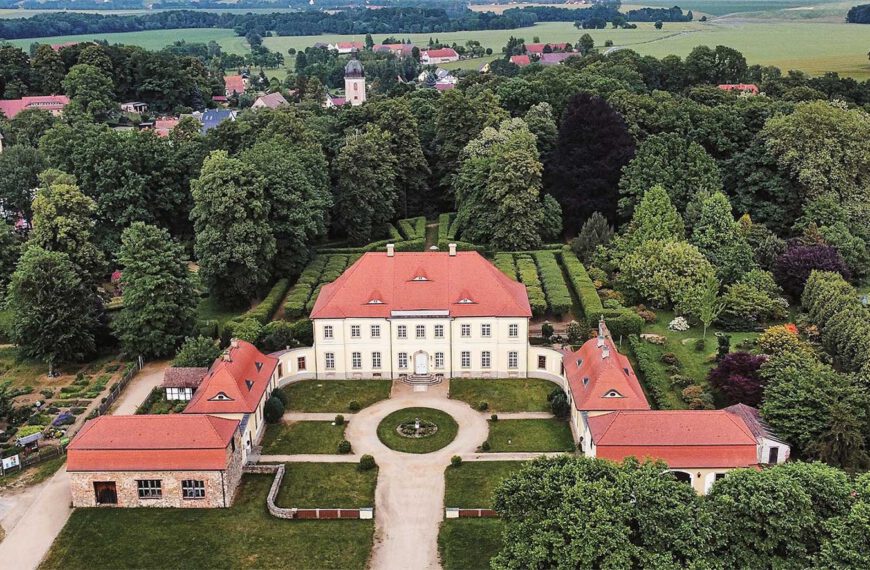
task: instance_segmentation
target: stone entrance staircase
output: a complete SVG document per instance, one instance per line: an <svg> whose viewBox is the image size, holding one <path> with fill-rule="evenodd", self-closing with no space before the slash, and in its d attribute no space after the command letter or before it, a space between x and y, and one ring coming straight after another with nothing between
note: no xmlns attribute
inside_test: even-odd
<svg viewBox="0 0 870 570"><path fill-rule="evenodd" d="M443 375L439 374L410 374L402 377L402 381L407 384L414 386L428 386L440 384L443 380Z"/></svg>

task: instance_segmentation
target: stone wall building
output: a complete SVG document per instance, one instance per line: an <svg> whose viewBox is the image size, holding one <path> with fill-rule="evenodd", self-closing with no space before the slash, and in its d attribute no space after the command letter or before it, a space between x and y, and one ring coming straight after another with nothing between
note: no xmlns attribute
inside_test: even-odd
<svg viewBox="0 0 870 570"><path fill-rule="evenodd" d="M231 506L242 473L243 461L239 421L207 415L170 415L101 416L87 422L69 445L67 462L73 507L151 507L210 508Z"/></svg>

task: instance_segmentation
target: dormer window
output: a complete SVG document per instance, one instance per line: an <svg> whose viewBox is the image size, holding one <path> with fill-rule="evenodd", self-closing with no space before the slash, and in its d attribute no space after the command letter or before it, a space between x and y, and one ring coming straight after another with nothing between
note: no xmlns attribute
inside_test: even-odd
<svg viewBox="0 0 870 570"><path fill-rule="evenodd" d="M463 297L457 302L460 304L474 304L474 301L471 299L467 297Z"/></svg>
<svg viewBox="0 0 870 570"><path fill-rule="evenodd" d="M581 368L583 360L580 358L579 357L576 361L576 365Z"/></svg>
<svg viewBox="0 0 870 570"><path fill-rule="evenodd" d="M379 299L375 298L371 298L367 303L367 304L372 305L378 305L383 304L383 301Z"/></svg>
<svg viewBox="0 0 870 570"><path fill-rule="evenodd" d="M247 379L249 380L245 380L245 384L250 392L254 385L254 381Z"/></svg>
<svg viewBox="0 0 870 570"><path fill-rule="evenodd" d="M603 397L606 398L620 398L624 397L617 391L615 390L611 390L607 392L606 392Z"/></svg>
<svg viewBox="0 0 870 570"><path fill-rule="evenodd" d="M262 362L257 361L255 364L256 369L258 372L262 370L263 364Z"/></svg>
<svg viewBox="0 0 870 570"><path fill-rule="evenodd" d="M429 280L426 276L422 275L418 275L414 277L413 277L412 281L418 282L422 282L429 281Z"/></svg>
<svg viewBox="0 0 870 570"><path fill-rule="evenodd" d="M209 399L209 401L232 401L232 397L231 399L225 392L221 391L216 394L216 395Z"/></svg>
<svg viewBox="0 0 870 570"><path fill-rule="evenodd" d="M583 384L585 388L588 385L589 381L589 377L584 377L583 380Z"/></svg>

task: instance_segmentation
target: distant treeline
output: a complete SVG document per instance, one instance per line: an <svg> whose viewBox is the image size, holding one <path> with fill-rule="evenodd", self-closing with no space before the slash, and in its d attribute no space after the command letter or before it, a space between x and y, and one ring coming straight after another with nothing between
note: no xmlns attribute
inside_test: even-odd
<svg viewBox="0 0 870 570"><path fill-rule="evenodd" d="M265 37L270 31L282 36L330 34L401 33L435 33L470 30L507 29L531 25L536 21L535 13L527 13L512 18L490 13L477 13L467 10L458 18L450 18L444 9L411 8L386 8L377 10L353 9L330 14L318 11L258 14L219 13L187 10L158 12L140 15L114 15L71 13L39 14L29 18L0 20L0 38L17 39L69 35L107 33L189 28L233 28L238 35L247 36L253 32Z"/></svg>
<svg viewBox="0 0 870 570"><path fill-rule="evenodd" d="M870 3L853 7L847 12L846 21L849 23L870 24Z"/></svg>
<svg viewBox="0 0 870 570"><path fill-rule="evenodd" d="M123 10L141 10L147 8L153 10L187 9L198 10L280 9L293 8L306 11L311 9L310 0L239 0L232 2L216 0L129 0L0 0L0 8L24 8L30 10L98 10L102 11ZM404 6L437 7L446 9L449 13L456 10L462 12L467 4L462 0L379 0L377 5L392 7ZM367 0L317 0L317 9L365 7Z"/></svg>
<svg viewBox="0 0 870 570"><path fill-rule="evenodd" d="M577 9L546 6L540 6L508 9L504 11L503 16L511 18L518 18L534 13L538 22L586 21L595 19L610 22L617 20L636 22L652 22L656 21L669 22L679 22L690 21L694 18L691 10L684 14L680 7L676 6L669 8L641 8L620 12L620 1L594 3L590 8Z"/></svg>

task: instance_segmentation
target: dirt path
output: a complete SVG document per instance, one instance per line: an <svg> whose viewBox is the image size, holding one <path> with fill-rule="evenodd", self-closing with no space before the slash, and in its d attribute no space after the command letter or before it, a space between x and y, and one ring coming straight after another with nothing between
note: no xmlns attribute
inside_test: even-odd
<svg viewBox="0 0 870 570"><path fill-rule="evenodd" d="M453 455L473 452L489 436L486 419L463 402L447 399L447 386L443 385L431 388L425 392L415 392L403 384L395 383L392 398L379 402L358 412L348 426L346 436L357 454L373 454L379 466L379 473L375 505L376 533L370 566L376 570L399 569L431 569L440 568L437 545L439 526L443 517L444 471ZM390 413L408 407L431 407L448 413L459 423L459 433L451 444L434 453L417 455L393 451L382 444L375 433L381 419Z"/></svg>
<svg viewBox="0 0 870 570"><path fill-rule="evenodd" d="M152 389L162 383L164 371L170 365L170 361L155 361L145 365L139 373L130 382L125 388L123 393L114 406L111 412L112 415L131 415L135 414L136 410L148 396Z"/></svg>

